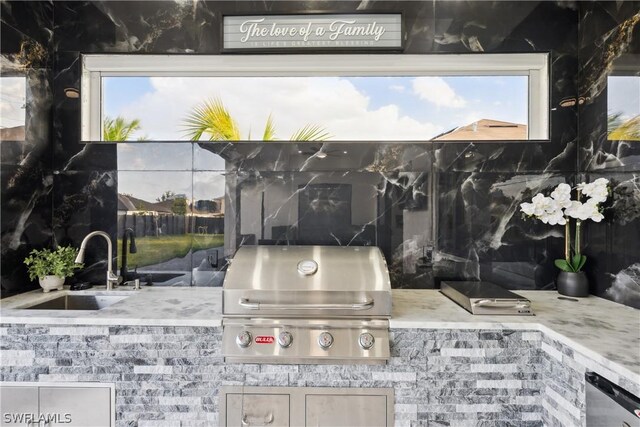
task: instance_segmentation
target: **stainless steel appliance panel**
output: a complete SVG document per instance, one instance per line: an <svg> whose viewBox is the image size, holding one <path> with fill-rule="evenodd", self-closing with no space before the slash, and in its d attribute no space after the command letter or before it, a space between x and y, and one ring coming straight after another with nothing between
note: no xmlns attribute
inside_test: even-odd
<svg viewBox="0 0 640 427"><path fill-rule="evenodd" d="M454 282L442 282L441 287L441 293L474 315L534 315L531 305L529 300L515 293L489 282L465 281L456 281Z"/></svg>
<svg viewBox="0 0 640 427"><path fill-rule="evenodd" d="M16 386L10 387L4 386L0 388L0 407L1 411L0 426L4 427L27 426L28 422L24 417L25 414L33 414L38 416L39 412L38 391L38 387L28 387Z"/></svg>
<svg viewBox="0 0 640 427"><path fill-rule="evenodd" d="M392 298L388 268L381 251L373 247L301 246L243 246L236 253L227 272L223 286L223 354L227 363L385 363L389 356L389 321L392 311Z"/></svg>
<svg viewBox="0 0 640 427"><path fill-rule="evenodd" d="M348 316L355 315L378 316L391 314L391 302L390 281L386 263L379 249L374 247L292 246L243 246L237 251L226 274L223 290L223 314L228 315L254 315L257 311L264 315L293 316Z"/></svg>
<svg viewBox="0 0 640 427"><path fill-rule="evenodd" d="M377 247L329 246L242 246L235 254L225 277L225 289L247 289L281 291L297 291L320 290L335 291L386 290L390 285L388 276L384 274L387 270L384 258Z"/></svg>
<svg viewBox="0 0 640 427"><path fill-rule="evenodd" d="M322 387L268 387L222 386L219 391L220 411L219 423L221 427L256 425L281 426L311 426L315 427L342 426L356 427L363 426L393 426L394 418L394 388L344 388Z"/></svg>
<svg viewBox="0 0 640 427"><path fill-rule="evenodd" d="M384 363L390 356L388 324L387 320L332 319L328 320L260 319L234 319L223 320L225 331L222 342L222 350L227 363L286 363L352 363L356 362L369 364ZM326 348L320 344L321 335L325 339L327 333L331 342ZM248 344L238 338L247 332L250 336ZM280 342L282 333L288 334L290 341Z"/></svg>
<svg viewBox="0 0 640 427"><path fill-rule="evenodd" d="M357 427L387 427L387 412L393 410L387 406L394 403L387 401L387 395L342 395L320 394L307 394L305 403L306 415L305 426Z"/></svg>
<svg viewBox="0 0 640 427"><path fill-rule="evenodd" d="M57 427L61 426L80 427L106 427L111 426L112 413L111 400L111 389L106 387L40 387L39 391L40 411L41 414L69 414L69 420L61 419L60 422L51 422L46 426Z"/></svg>
<svg viewBox="0 0 640 427"><path fill-rule="evenodd" d="M263 426L282 427L286 427L290 426L290 403L288 394L256 394L250 393L235 393L226 395L225 426L232 427Z"/></svg>
<svg viewBox="0 0 640 427"><path fill-rule="evenodd" d="M585 375L586 379L586 427L600 427L604 426L613 427L640 427L640 399L634 396L595 373L590 372Z"/></svg>

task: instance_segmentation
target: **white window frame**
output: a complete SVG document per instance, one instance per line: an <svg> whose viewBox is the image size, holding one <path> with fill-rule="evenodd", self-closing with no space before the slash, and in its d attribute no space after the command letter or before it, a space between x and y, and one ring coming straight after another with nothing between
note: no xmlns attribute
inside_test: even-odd
<svg viewBox="0 0 640 427"><path fill-rule="evenodd" d="M473 76L483 75L510 76L528 76L528 140L549 140L549 53L510 53L505 54L428 54L422 55L404 54L286 55L147 55L125 54L86 54L82 56L81 99L81 132L83 141L100 141L102 137L102 77L131 76L201 76L236 77L241 76L262 77L285 76Z"/></svg>

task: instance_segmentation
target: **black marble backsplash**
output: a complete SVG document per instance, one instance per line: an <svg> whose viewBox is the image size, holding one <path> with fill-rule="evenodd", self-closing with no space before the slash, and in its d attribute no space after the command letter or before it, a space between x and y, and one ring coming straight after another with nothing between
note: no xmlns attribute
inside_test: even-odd
<svg viewBox="0 0 640 427"><path fill-rule="evenodd" d="M640 308L640 141L609 140L607 129L607 78L615 70L617 61L630 59L636 65L631 74L640 76L640 17L640 2L587 2L580 7L579 36L579 56L580 64L579 95L586 100L579 108L579 145L578 156L580 180L592 181L603 176L611 181L612 198L607 205L604 224L589 224L585 232L586 254L589 258L586 269L592 282L592 293L635 307ZM640 94L628 93L629 99L640 99Z"/></svg>
<svg viewBox="0 0 640 427"><path fill-rule="evenodd" d="M394 287L433 288L443 279L486 279L514 289L553 289L556 271L552 261L563 253L562 229L522 219L518 204L540 191L548 191L557 184L604 176L614 183L614 197L604 223L587 226L588 272L594 293L638 308L640 258L638 204L638 143L606 141L606 78L609 60L638 48L637 2L567 2L383 1L337 2L104 1L2 2L2 72L28 75L27 142L2 142L2 296L34 288L21 261L31 248L54 244L78 244L89 230L106 230L116 241L126 227L135 229L139 250L127 262L158 284L220 285L226 259L242 244L310 243L376 245L382 249L391 267ZM346 13L362 11L404 13L405 53L498 52L550 52L551 64L551 125L549 142L499 143L326 143L324 148L347 155L319 159L310 154L319 144L255 143L173 143L81 144L80 139L80 101L64 96L64 88L79 87L81 53L149 53L220 54L221 16L229 14L324 12ZM87 252L88 270L78 276L103 275L105 252L102 242L94 242ZM579 106L561 107L560 101L581 96L588 100ZM154 158L172 158L171 167L159 170ZM144 188L148 197L142 201L127 188ZM193 206L183 206L181 196L194 201Z"/></svg>

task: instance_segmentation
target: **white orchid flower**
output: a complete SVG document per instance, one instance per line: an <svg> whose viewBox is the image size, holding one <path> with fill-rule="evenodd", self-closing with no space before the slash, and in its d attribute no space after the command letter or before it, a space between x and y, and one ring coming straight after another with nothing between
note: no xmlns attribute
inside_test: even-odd
<svg viewBox="0 0 640 427"><path fill-rule="evenodd" d="M604 217L599 209L598 203L592 198L586 201L583 205L584 214L588 216L588 218L595 222L600 222Z"/></svg>
<svg viewBox="0 0 640 427"><path fill-rule="evenodd" d="M534 207L533 203L522 203L520 206L521 210L524 214L529 216L533 215L535 210L535 205Z"/></svg>
<svg viewBox="0 0 640 427"><path fill-rule="evenodd" d="M561 208L568 208L571 204L571 186L565 183L560 183L556 188L550 195L557 203Z"/></svg>
<svg viewBox="0 0 640 427"><path fill-rule="evenodd" d="M571 201L571 205L564 210L564 214L572 218L579 219L587 219L585 218L587 217L583 218L584 214L583 204L581 202L577 201Z"/></svg>
<svg viewBox="0 0 640 427"><path fill-rule="evenodd" d="M539 218L543 223L551 225L566 225L566 219L563 215L562 210L559 209L555 211L556 212L541 215Z"/></svg>
<svg viewBox="0 0 640 427"><path fill-rule="evenodd" d="M578 189L583 192L582 193L595 201L599 203L606 201L608 194L608 187L609 181L605 178L597 178L594 182L588 183L583 182L577 185Z"/></svg>

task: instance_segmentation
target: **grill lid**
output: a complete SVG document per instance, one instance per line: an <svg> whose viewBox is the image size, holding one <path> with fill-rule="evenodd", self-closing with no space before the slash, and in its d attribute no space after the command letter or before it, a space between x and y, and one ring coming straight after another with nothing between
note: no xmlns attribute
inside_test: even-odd
<svg viewBox="0 0 640 427"><path fill-rule="evenodd" d="M258 313L262 315L332 315L391 316L391 290L388 270L383 255L377 247L301 246L243 246L237 251L227 272L223 287L223 311L224 315L247 314L254 316Z"/></svg>

